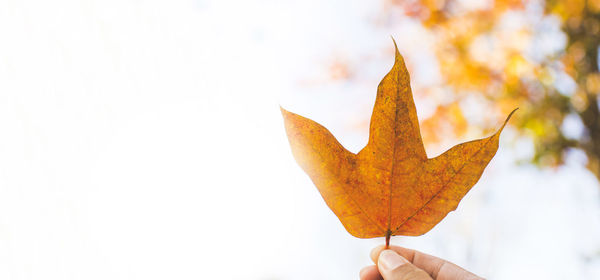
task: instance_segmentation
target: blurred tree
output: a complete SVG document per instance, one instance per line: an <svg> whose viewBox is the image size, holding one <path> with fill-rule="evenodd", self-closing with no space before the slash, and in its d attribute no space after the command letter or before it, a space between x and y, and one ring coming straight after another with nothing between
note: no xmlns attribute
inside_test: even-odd
<svg viewBox="0 0 600 280"><path fill-rule="evenodd" d="M382 21L377 23L388 29L392 30L403 22L398 19L409 17L417 21L435 40L434 51L441 80L417 94L441 94L452 97L438 105L438 109L421 125L425 140L436 141L436 132L450 124L454 129L450 132L457 136L466 133L471 122L468 111L476 104L489 118L500 119L515 107L520 107L519 116L514 123L519 132L531 138L536 149L532 161L541 166L558 166L564 163L566 152L576 148L586 153L588 160L587 167L600 181L600 117L599 106L600 76L598 64L598 49L600 42L600 0L556 0L538 1L516 0L477 1L457 0L383 0ZM478 122L480 127L486 122Z"/></svg>

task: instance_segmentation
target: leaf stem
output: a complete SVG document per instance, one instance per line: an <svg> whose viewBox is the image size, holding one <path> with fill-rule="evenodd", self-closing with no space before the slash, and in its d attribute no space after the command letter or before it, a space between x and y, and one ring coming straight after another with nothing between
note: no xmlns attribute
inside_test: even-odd
<svg viewBox="0 0 600 280"><path fill-rule="evenodd" d="M389 228L386 233L386 237L385 235L386 241L386 245L385 249L389 249L390 240L392 232Z"/></svg>

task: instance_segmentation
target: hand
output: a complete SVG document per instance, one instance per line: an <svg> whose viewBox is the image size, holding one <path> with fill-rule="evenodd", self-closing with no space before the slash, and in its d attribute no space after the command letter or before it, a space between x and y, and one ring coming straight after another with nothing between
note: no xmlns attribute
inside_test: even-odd
<svg viewBox="0 0 600 280"><path fill-rule="evenodd" d="M376 265L368 266L364 268L360 271L360 280L378 280L382 279L389 280L428 280L432 279L441 280L481 280L482 278L452 263L436 257L428 255L418 251L396 246L391 246L386 251L383 245L375 248L371 251L371 258Z"/></svg>

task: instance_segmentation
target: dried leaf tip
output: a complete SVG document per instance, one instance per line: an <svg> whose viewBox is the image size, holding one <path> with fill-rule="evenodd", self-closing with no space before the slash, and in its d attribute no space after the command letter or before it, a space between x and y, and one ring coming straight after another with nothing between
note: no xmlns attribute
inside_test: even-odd
<svg viewBox="0 0 600 280"><path fill-rule="evenodd" d="M518 107L516 108L512 111L511 112L506 119L502 126L499 130L498 133L502 131L503 130L505 126L511 118L512 116L519 108Z"/></svg>
<svg viewBox="0 0 600 280"><path fill-rule="evenodd" d="M395 40L393 37L393 36L390 35L391 38L393 42L396 52L397 53L399 53L396 41Z"/></svg>
<svg viewBox="0 0 600 280"><path fill-rule="evenodd" d="M395 49L395 62L397 62L399 60L403 60L403 58L399 51L397 44L394 38L392 37L394 36L390 36L393 42Z"/></svg>

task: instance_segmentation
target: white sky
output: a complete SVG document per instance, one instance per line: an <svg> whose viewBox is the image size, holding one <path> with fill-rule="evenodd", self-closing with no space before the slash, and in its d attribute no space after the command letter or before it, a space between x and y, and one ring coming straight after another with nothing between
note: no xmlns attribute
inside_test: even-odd
<svg viewBox="0 0 600 280"><path fill-rule="evenodd" d="M278 104L307 115L328 126L349 149L358 150L366 141L366 133L350 129L347 121L367 118L378 80L391 67L392 57L382 56L365 71L374 82L356 85L336 83L302 87L300 81L320 77L323 65L333 54L350 59L389 46L391 33L405 51L418 57L424 43L410 35L419 30L408 22L406 31L370 29L377 8L358 1L62 1L0 1L0 218L0 279L356 279L361 266L369 264L368 251L383 240L358 240L349 235L326 206L310 181L293 161L283 129ZM513 166L514 157L524 157L532 150L525 140L511 149L502 147L484 175L455 212L424 237L394 238L392 242L439 255L492 279L590 279L599 277L600 196L597 181L581 168L581 156L573 155L570 166L554 172ZM512 142L514 135L508 128L502 142Z"/></svg>

